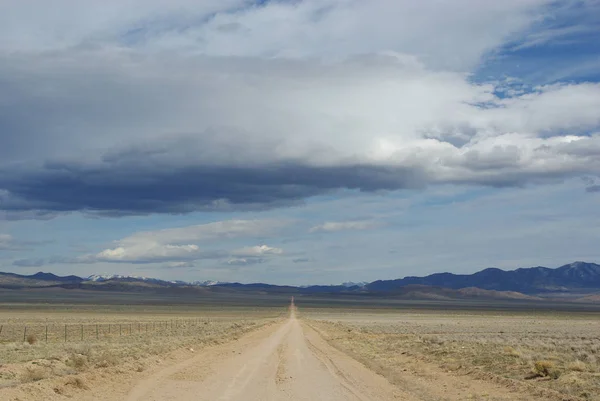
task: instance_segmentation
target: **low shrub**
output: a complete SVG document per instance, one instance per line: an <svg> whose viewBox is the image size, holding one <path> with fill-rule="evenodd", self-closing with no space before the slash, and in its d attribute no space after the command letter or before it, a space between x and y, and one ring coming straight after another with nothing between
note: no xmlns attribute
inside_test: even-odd
<svg viewBox="0 0 600 401"><path fill-rule="evenodd" d="M567 365L567 369L572 371L583 372L587 370L587 365L583 362L579 360L572 362Z"/></svg>
<svg viewBox="0 0 600 401"><path fill-rule="evenodd" d="M34 334L28 334L26 338L26 342L31 345L36 344L38 340L36 335Z"/></svg>
<svg viewBox="0 0 600 401"><path fill-rule="evenodd" d="M548 377L556 379L560 376L560 372L557 368L555 363L551 361L547 360L543 360L539 361L536 361L534 365L534 371L538 376L543 377Z"/></svg>
<svg viewBox="0 0 600 401"><path fill-rule="evenodd" d="M77 354L73 353L66 362L67 365L74 368L78 370L83 370L87 367L88 361L88 360L87 356L81 354Z"/></svg>
<svg viewBox="0 0 600 401"><path fill-rule="evenodd" d="M21 382L31 382L38 381L44 379L48 377L48 373L46 369L40 366L35 366L31 367L28 367L23 373L21 377Z"/></svg>

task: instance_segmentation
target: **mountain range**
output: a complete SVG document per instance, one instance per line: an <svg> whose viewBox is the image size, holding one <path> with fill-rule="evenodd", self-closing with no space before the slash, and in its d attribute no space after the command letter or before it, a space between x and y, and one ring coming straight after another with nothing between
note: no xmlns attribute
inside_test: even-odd
<svg viewBox="0 0 600 401"><path fill-rule="evenodd" d="M591 293L600 291L600 265L593 263L575 262L554 269L540 266L507 271L496 268L488 268L472 274L466 275L447 273L438 273L423 277L409 277L393 280L379 280L371 283L366 286L370 291L381 292L391 292L408 285L416 285L437 286L455 289L470 287L475 287L488 290L521 292L527 294L562 293L576 292L581 293Z"/></svg>
<svg viewBox="0 0 600 401"><path fill-rule="evenodd" d="M452 299L459 298L476 298L539 299L538 297L579 297L594 301L600 298L600 265L586 262L576 262L556 268L538 267L524 268L508 271L495 268L488 268L472 274L438 273L422 277L408 277L392 280L379 280L369 283L358 283L348 282L338 285L317 285L300 287L259 283L246 284L209 281L170 281L145 277L114 275L107 276L95 275L87 277L69 276L63 277L48 273L39 272L32 275L21 275L13 273L0 273L0 288L18 289L48 287L60 287L68 289L111 290L119 291L157 289L172 289L182 288L209 291L224 291L299 294L342 294L402 298Z"/></svg>
<svg viewBox="0 0 600 401"><path fill-rule="evenodd" d="M102 282L116 281L131 282L140 282L153 283L161 285L181 285L186 286L190 285L195 286L210 286L225 283L223 282L209 280L203 281L193 281L189 282L177 280L170 281L147 277L139 276L111 275L92 275L81 279L81 281Z"/></svg>

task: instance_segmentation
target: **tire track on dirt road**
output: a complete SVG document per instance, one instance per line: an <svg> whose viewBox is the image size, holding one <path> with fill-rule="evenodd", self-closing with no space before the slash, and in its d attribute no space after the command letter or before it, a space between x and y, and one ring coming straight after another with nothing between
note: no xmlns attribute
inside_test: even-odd
<svg viewBox="0 0 600 401"><path fill-rule="evenodd" d="M220 352L221 358L197 356L183 366L174 366L139 383L129 394L127 401L161 401L165 400L192 401L278 401L282 400L299 401L325 400L332 401L384 401L398 399L410 401L417 399L400 391L381 376L367 369L360 363L329 346L314 330L302 326L292 308L288 319L277 327L262 331L262 338L239 348L241 344L225 344L224 348L232 348L231 352ZM189 371L198 370L210 373L192 380L175 380L175 373L184 369ZM207 370L207 364L213 365Z"/></svg>

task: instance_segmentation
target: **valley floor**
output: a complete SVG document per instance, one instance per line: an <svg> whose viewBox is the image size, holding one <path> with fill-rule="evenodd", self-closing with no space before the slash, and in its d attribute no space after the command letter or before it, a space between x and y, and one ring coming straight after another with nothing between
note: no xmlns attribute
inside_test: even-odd
<svg viewBox="0 0 600 401"><path fill-rule="evenodd" d="M226 400L233 401L274 400L358 400L362 401L407 400L599 400L598 390L593 387L598 368L589 361L553 367L560 370L560 377L540 374L525 381L522 372L534 373L529 360L516 354L526 352L526 345L503 349L506 354L500 362L516 371L502 375L487 366L496 362L485 358L497 358L494 341L505 335L508 344L521 334L506 333L510 328L506 323L516 317L498 317L484 314L443 319L443 315L380 314L313 312L297 312L293 307L286 318L274 320L238 337L198 349L184 348L170 354L163 359L155 357L139 361L146 367L138 371L121 367L91 370L77 375L47 379L0 390L1 397L12 401L77 399L85 401L108 400ZM576 319L562 325L563 329L575 327L569 334L557 332L555 337L561 337L579 347L596 344L598 319ZM540 330L552 329L556 323L541 320ZM469 342L474 352L481 353L479 360L465 350ZM553 359L562 345L554 345L555 354L547 350L547 357ZM491 353L483 355L480 345L487 342ZM575 344L573 336L581 336L583 331L586 338ZM470 333L475 337L459 340L461 333ZM465 324L471 324L462 331L455 328ZM486 331L493 327L493 337ZM517 378L508 377L516 372Z"/></svg>

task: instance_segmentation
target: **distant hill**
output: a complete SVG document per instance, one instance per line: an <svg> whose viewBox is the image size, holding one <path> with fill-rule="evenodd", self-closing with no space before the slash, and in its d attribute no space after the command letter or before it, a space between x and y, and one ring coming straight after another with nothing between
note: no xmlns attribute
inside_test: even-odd
<svg viewBox="0 0 600 401"><path fill-rule="evenodd" d="M14 273L8 273L0 272L0 288L25 288L42 287L63 286L67 288L96 286L96 288L112 288L117 286L118 283L120 287L129 288L137 286L144 287L172 287L195 286L210 286L224 283L212 281L197 281L193 282L175 281L170 281L154 278L134 276L116 275L93 275L86 277L80 277L72 275L68 276L58 276L51 273L39 272L32 275L22 275Z"/></svg>
<svg viewBox="0 0 600 401"><path fill-rule="evenodd" d="M600 303L600 293L596 293L598 294L594 294L580 298L576 299L576 301L580 302L599 303Z"/></svg>
<svg viewBox="0 0 600 401"><path fill-rule="evenodd" d="M138 276L112 275L91 275L82 280L93 282L127 282L134 283L138 282L143 283L149 283L166 286L211 286L219 284L227 284L227 283L209 280L203 281L194 281L190 282L177 280L165 280L148 277Z"/></svg>
<svg viewBox="0 0 600 401"><path fill-rule="evenodd" d="M32 275L21 275L13 273L6 273L0 272L0 288L17 288L40 287L57 286L65 284L77 284L85 280L76 276L58 276L51 273L38 272Z"/></svg>
<svg viewBox="0 0 600 401"><path fill-rule="evenodd" d="M409 277L393 280L381 280L370 283L355 283L349 282L339 285L290 286L259 283L248 284L207 281L184 282L142 277L113 275L109 276L92 275L86 278L71 276L62 277L49 273L38 272L32 275L21 275L13 273L0 273L0 288L19 289L53 287L100 291L142 292L147 291L177 293L189 292L198 293L244 293L301 295L306 294L369 296L408 299L493 299L538 300L542 297L553 297L559 295L569 295L574 300L579 298L583 302L598 302L600 290L600 265L586 262L576 262L554 269L543 267L522 268L511 271L490 268L471 274L465 275L449 273L438 273L423 277Z"/></svg>
<svg viewBox="0 0 600 401"><path fill-rule="evenodd" d="M504 291L486 290L473 287L458 289L453 289L442 287L422 285L416 285L412 284L403 287L399 287L392 291L385 292L386 297L401 299L419 299L442 300L472 299L505 300L542 300L542 298L531 296L516 292L508 291Z"/></svg>
<svg viewBox="0 0 600 401"><path fill-rule="evenodd" d="M474 287L486 290L505 291L513 291L528 294L559 293L564 292L590 293L600 291L600 265L593 263L576 262L554 269L543 267L522 268L510 271L493 268L489 268L473 274L465 275L449 273L438 273L423 277L406 277L402 279L390 280L381 280L370 283L365 287L372 292L392 292L401 287L412 285L436 286L455 289Z"/></svg>

